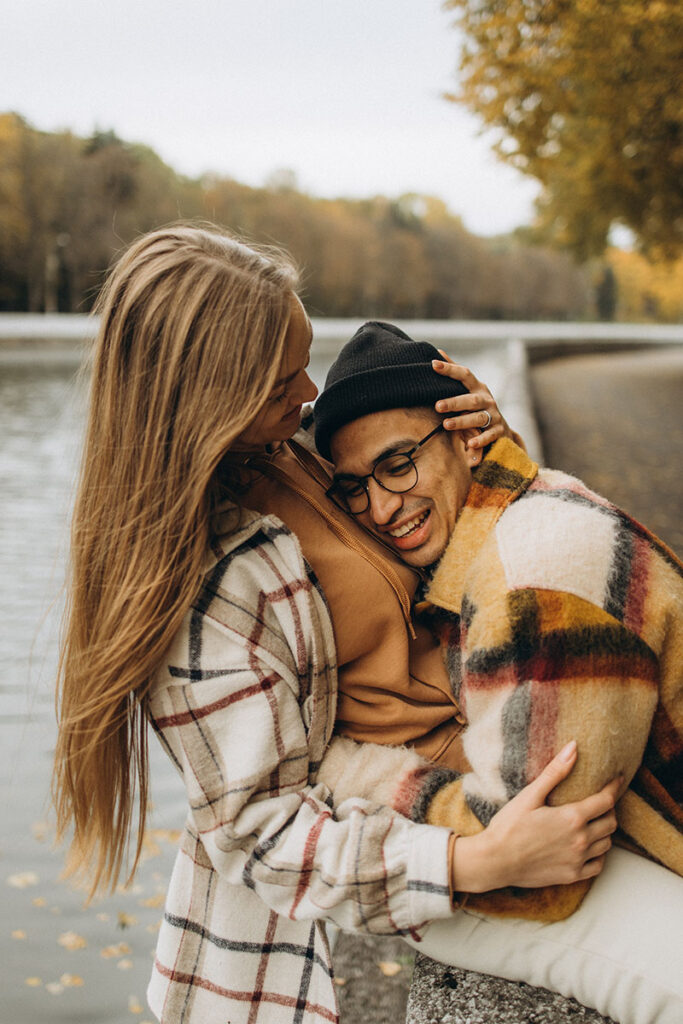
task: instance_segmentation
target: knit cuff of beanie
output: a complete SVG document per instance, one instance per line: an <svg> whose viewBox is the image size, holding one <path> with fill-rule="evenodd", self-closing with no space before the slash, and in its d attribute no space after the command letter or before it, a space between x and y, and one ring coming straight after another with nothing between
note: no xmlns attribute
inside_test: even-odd
<svg viewBox="0 0 683 1024"><path fill-rule="evenodd" d="M329 370L324 387L314 407L316 445L323 458L331 459L330 442L336 431L346 424L371 413L399 408L434 407L437 400L469 393L460 381L436 374L431 361L443 358L438 350L428 342L416 342L394 325L378 322L368 322L362 326L343 348Z"/></svg>

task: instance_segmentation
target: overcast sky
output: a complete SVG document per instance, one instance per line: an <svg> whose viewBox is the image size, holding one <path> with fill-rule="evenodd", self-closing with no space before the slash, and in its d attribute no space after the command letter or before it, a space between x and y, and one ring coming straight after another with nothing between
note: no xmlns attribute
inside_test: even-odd
<svg viewBox="0 0 683 1024"><path fill-rule="evenodd" d="M506 231L530 220L537 186L493 157L490 136L478 137L478 121L440 95L454 86L459 40L437 0L15 0L3 6L0 40L0 110L16 110L40 129L70 128L81 135L112 127L124 139L149 143L174 169L195 176L208 169L258 187L277 169L293 169L302 188L320 196L398 195L410 191L441 196L471 231L485 235Z"/></svg>

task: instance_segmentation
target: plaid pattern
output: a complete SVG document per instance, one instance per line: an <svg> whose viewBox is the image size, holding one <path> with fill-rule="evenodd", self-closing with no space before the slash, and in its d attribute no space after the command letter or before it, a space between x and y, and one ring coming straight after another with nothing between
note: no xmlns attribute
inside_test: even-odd
<svg viewBox="0 0 683 1024"><path fill-rule="evenodd" d="M567 740L577 739L580 759L570 777L552 794L560 803L593 793L621 770L632 783L618 806L619 826L633 845L675 871L683 873L681 758L683 750L683 567L673 554L641 525L567 474L539 468L511 441L498 441L475 474L468 499L428 592L428 602L440 632L454 689L468 721L464 747L473 770L448 787L452 806L448 824L463 833L476 830L538 773Z"/></svg>
<svg viewBox="0 0 683 1024"><path fill-rule="evenodd" d="M329 917L345 929L382 933L411 933L427 920L450 914L447 866L448 831L413 823L378 803L349 799L336 808L317 773L333 727L336 699L336 664L331 624L323 595L292 534L277 519L244 512L235 531L235 510L227 510L209 558L201 590L171 647L150 699L153 727L185 782L190 810L170 884L148 998L156 1017L169 1024L303 1024L339 1020L323 920Z"/></svg>

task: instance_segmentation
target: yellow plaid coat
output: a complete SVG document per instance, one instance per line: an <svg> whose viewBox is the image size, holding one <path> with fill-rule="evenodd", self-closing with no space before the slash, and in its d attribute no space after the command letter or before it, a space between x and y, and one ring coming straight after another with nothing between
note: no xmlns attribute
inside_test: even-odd
<svg viewBox="0 0 683 1024"><path fill-rule="evenodd" d="M512 441L498 441L474 475L468 497L427 594L433 624L440 634L455 695L467 718L464 746L473 770L440 792L427 817L465 834L477 831L572 738L578 741L579 760L571 776L553 793L553 803L577 799L594 792L621 771L630 784L617 808L619 824L629 844L683 875L683 822L681 765L683 750L683 566L667 547L636 521L568 474L538 467ZM480 898L483 908L517 915L532 897L512 894L509 904ZM556 915L562 917L574 908L564 886L550 900L569 898ZM554 917L553 908L542 901L527 916Z"/></svg>

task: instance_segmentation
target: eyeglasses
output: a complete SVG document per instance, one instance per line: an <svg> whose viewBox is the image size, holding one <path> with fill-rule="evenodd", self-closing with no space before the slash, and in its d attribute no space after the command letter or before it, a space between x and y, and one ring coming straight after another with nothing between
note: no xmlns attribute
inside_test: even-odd
<svg viewBox="0 0 683 1024"><path fill-rule="evenodd" d="M393 493L404 493L412 489L418 482L418 470L413 457L429 440L445 428L440 424L408 451L394 453L378 460L375 464L371 473L361 477L343 474L336 477L333 483L326 493L343 511L356 515L362 514L369 508L370 500L368 482L371 477L384 490Z"/></svg>

